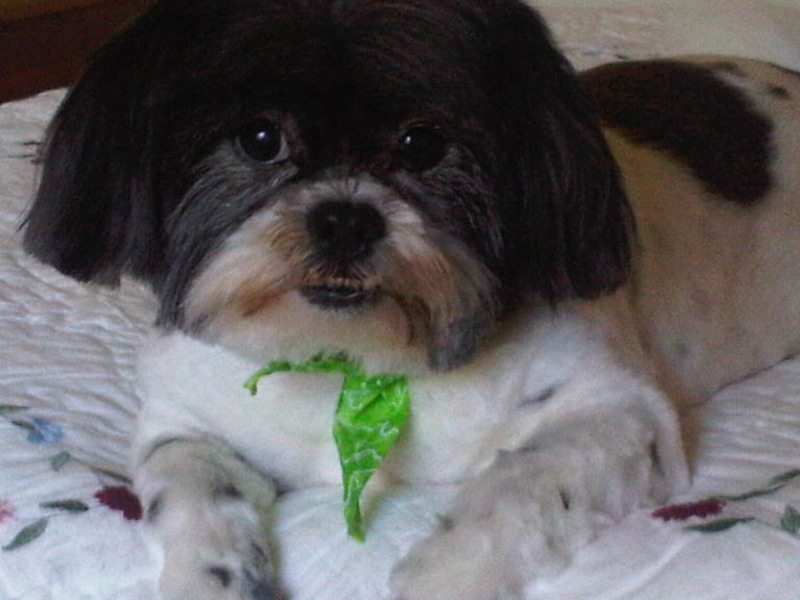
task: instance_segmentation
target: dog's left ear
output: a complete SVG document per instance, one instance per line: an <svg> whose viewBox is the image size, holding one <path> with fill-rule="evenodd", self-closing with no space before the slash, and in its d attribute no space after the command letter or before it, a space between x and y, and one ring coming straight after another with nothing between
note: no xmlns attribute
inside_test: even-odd
<svg viewBox="0 0 800 600"><path fill-rule="evenodd" d="M501 145L509 150L500 168L505 186L508 237L509 275L517 289L521 286L553 303L569 297L593 298L614 290L629 276L633 224L619 172L601 131L590 101L582 91L572 67L554 45L540 16L521 2L492 2L494 40L487 70L503 135Z"/></svg>

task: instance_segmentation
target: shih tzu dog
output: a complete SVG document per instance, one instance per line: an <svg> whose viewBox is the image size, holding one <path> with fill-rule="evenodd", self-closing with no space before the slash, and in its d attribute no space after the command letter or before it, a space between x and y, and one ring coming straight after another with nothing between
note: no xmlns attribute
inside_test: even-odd
<svg viewBox="0 0 800 600"><path fill-rule="evenodd" d="M270 360L301 361L320 353L344 353L368 372L406 375L412 400L410 420L373 483L459 483L461 491L436 531L412 548L391 577L391 597L400 600L523 598L526 584L560 569L602 524L686 487L687 469L676 406L782 359L800 348L800 169L800 80L794 72L758 62L710 57L614 64L576 76L535 11L516 0L162 0L97 56L56 114L46 142L40 187L26 224L25 245L40 260L79 280L113 284L124 274L149 282L160 300L158 330L141 359L142 411L133 459L135 482L164 550L163 598L261 600L281 597L263 530L278 489L340 484L340 465L329 430L341 383L340 374L277 374L263 381L255 398L243 391L242 382Z"/></svg>

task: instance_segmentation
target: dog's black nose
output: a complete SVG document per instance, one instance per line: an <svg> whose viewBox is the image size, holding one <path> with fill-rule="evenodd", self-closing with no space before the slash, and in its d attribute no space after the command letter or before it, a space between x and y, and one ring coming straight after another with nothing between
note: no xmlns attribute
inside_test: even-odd
<svg viewBox="0 0 800 600"><path fill-rule="evenodd" d="M386 223L380 212L368 204L343 200L322 201L311 209L307 216L307 228L322 254L334 259L351 261L367 257L372 251L376 243L385 237L387 233Z"/></svg>

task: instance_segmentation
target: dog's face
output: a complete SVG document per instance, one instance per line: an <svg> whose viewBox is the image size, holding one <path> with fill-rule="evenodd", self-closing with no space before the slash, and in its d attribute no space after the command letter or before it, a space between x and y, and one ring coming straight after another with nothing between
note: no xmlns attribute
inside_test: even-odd
<svg viewBox="0 0 800 600"><path fill-rule="evenodd" d="M463 365L503 315L536 297L553 303L569 297L593 297L612 290L628 276L630 221L616 170L587 102L536 13L512 0L163 0L99 55L64 103L50 130L40 191L27 223L26 246L36 255L77 279L112 282L126 272L151 282L161 298L160 323L235 345L257 356L305 357L321 350L343 350L362 358L372 354L423 358L436 370Z"/></svg>

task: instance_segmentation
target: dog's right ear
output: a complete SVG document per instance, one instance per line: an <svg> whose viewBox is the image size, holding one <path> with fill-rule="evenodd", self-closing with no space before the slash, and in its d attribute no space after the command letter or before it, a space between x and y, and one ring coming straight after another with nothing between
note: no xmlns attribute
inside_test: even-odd
<svg viewBox="0 0 800 600"><path fill-rule="evenodd" d="M156 149L156 125L147 103L152 73L157 70L156 44L161 33L159 10L153 10L101 50L64 101L50 125L41 152L42 166L37 195L25 223L24 246L29 252L65 274L80 280L115 284L122 273L130 273L147 281L154 281L163 268L160 216L153 184ZM161 39L162 49L169 41Z"/></svg>

